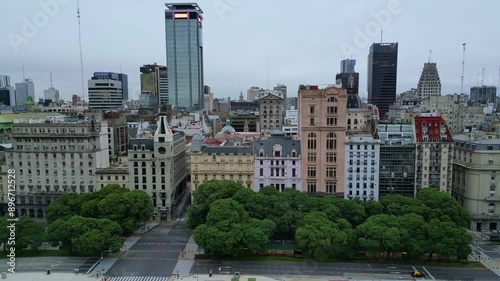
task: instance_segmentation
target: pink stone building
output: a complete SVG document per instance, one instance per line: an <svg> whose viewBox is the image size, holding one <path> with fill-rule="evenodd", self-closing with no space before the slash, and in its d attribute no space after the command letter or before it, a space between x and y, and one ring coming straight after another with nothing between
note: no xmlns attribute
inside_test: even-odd
<svg viewBox="0 0 500 281"><path fill-rule="evenodd" d="M308 86L300 85L298 93L298 107L299 121L298 128L302 154L302 167L301 171L302 175L302 190L312 195L335 194L343 198L344 184L345 144L347 123L346 119L347 97L347 93L345 89L341 89L331 86L324 89L319 89L318 86Z"/></svg>

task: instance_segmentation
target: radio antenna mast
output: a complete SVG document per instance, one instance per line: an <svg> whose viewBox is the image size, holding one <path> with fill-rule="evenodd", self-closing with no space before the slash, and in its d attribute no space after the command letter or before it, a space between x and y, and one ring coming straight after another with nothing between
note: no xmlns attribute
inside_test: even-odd
<svg viewBox="0 0 500 281"><path fill-rule="evenodd" d="M81 19L79 4L79 0L77 0L77 13L78 25L79 37L79 41L80 61L81 74L82 92L82 100L85 101L85 87L84 82L83 63L82 47L81 32Z"/></svg>
<svg viewBox="0 0 500 281"><path fill-rule="evenodd" d="M466 43L463 43L463 54L462 67L461 84L461 94L465 93L464 92L463 90L464 80L464 75L465 59Z"/></svg>

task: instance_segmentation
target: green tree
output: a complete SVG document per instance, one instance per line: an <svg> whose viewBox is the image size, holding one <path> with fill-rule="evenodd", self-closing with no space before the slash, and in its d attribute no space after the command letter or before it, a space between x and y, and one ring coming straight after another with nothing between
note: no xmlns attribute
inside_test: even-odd
<svg viewBox="0 0 500 281"><path fill-rule="evenodd" d="M405 196L397 195L388 195L390 196L385 196L381 198L380 202L384 207L384 213L389 215L400 216L413 213L415 214L422 215L427 211L427 207L417 200Z"/></svg>
<svg viewBox="0 0 500 281"><path fill-rule="evenodd" d="M23 216L16 222L16 249L19 250L25 249L29 247L32 249L37 250L41 246L43 242L44 234L45 229L38 223L33 220L32 218Z"/></svg>
<svg viewBox="0 0 500 281"><path fill-rule="evenodd" d="M385 213L384 212L384 206L380 203L376 201L370 200L363 202L363 206L365 211L366 218L376 215Z"/></svg>
<svg viewBox="0 0 500 281"><path fill-rule="evenodd" d="M416 196L417 200L427 207L425 212L424 217L429 221L433 219L438 219L442 221L450 221L454 222L457 226L467 227L470 220L470 216L466 210L461 206L459 205L457 201L448 194L433 188L426 188L419 191Z"/></svg>
<svg viewBox="0 0 500 281"><path fill-rule="evenodd" d="M210 254L225 255L241 255L245 247L242 241L250 219L243 206L234 200L230 199L219 199L212 203L206 219L206 223L199 226L195 229L194 238L198 245L202 246L205 251Z"/></svg>
<svg viewBox="0 0 500 281"><path fill-rule="evenodd" d="M345 232L340 231L337 225L329 220L326 214L322 212L311 212L304 217L303 226L298 228L295 236L298 247L305 250L319 260L324 260L333 255L341 252L342 248L346 246L348 242L347 236Z"/></svg>
<svg viewBox="0 0 500 281"><path fill-rule="evenodd" d="M55 221L60 218L67 219L73 216L81 213L81 207L86 200L85 196L74 193L69 193L71 194L66 194L59 197L51 202L47 209L47 213L46 217L49 224Z"/></svg>
<svg viewBox="0 0 500 281"><path fill-rule="evenodd" d="M364 248L366 252L376 253L385 252L387 257L390 258L394 252L401 252L403 243L402 238L402 234L398 227L398 220L396 216L382 215L376 215L367 219L363 224L359 225L356 229L359 239L359 245Z"/></svg>
<svg viewBox="0 0 500 281"><path fill-rule="evenodd" d="M197 190L192 194L193 200L191 205L187 209L188 218L186 223L190 229L196 229L200 225L205 223L211 204L218 199L224 199L231 198L240 190L246 188L241 185L233 181L225 180L212 180L206 182L199 186Z"/></svg>
<svg viewBox="0 0 500 281"><path fill-rule="evenodd" d="M361 201L356 199L354 200L338 200L337 205L340 211L341 217L349 221L354 228L364 222L366 215L364 207Z"/></svg>
<svg viewBox="0 0 500 281"><path fill-rule="evenodd" d="M458 259L466 257L470 254L471 250L469 245L472 239L462 227L456 225L455 223L448 221L443 222L433 218L427 225L428 237L427 243L429 256L430 261L435 253L441 258L456 258Z"/></svg>

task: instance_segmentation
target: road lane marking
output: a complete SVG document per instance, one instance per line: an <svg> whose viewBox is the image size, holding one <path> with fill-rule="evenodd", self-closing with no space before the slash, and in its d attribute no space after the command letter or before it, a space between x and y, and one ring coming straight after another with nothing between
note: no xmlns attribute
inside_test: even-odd
<svg viewBox="0 0 500 281"><path fill-rule="evenodd" d="M431 280L436 280L425 267L422 266L422 267L427 274L433 279Z"/></svg>

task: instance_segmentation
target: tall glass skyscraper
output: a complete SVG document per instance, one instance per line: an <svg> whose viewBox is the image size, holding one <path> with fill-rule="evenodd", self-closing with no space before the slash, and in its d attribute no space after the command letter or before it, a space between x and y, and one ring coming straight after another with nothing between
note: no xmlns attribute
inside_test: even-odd
<svg viewBox="0 0 500 281"><path fill-rule="evenodd" d="M197 111L203 108L203 88L204 84L203 73L203 55L202 32L203 13L199 6L195 3L175 3L171 4L166 4L165 16L166 28L166 46L168 77L168 86L169 104L173 105L175 110Z"/></svg>
<svg viewBox="0 0 500 281"><path fill-rule="evenodd" d="M381 119L387 119L386 115L389 111L389 106L395 102L396 98L397 75L398 43L375 43L371 46L368 58L368 102L377 106L379 110Z"/></svg>

